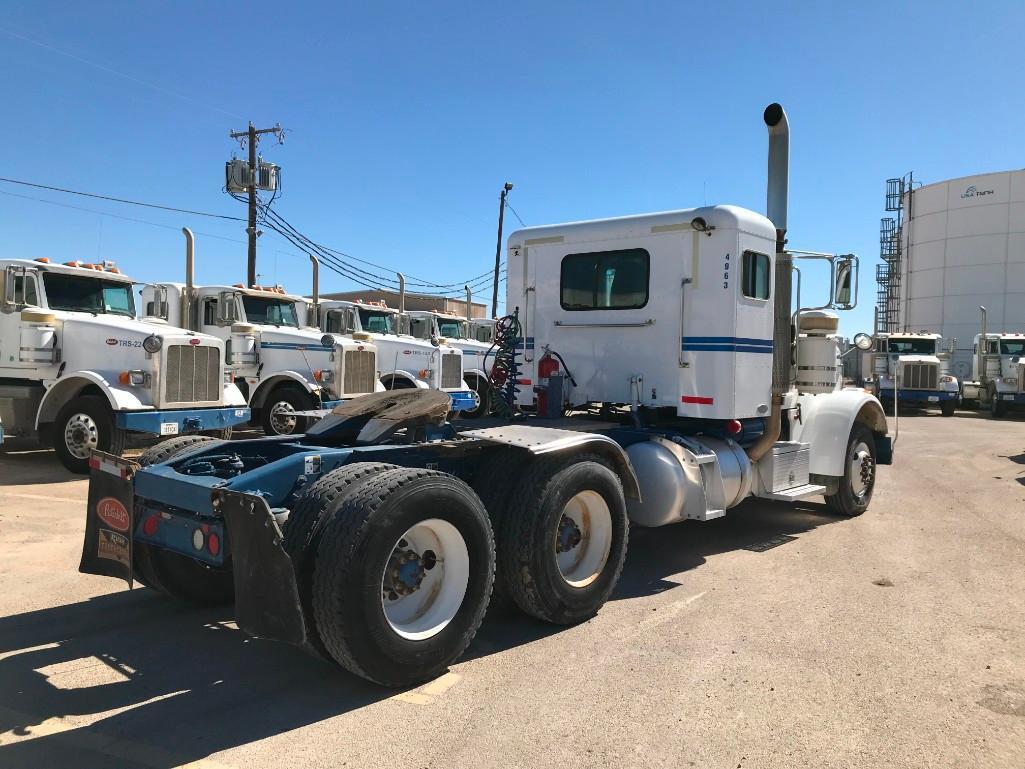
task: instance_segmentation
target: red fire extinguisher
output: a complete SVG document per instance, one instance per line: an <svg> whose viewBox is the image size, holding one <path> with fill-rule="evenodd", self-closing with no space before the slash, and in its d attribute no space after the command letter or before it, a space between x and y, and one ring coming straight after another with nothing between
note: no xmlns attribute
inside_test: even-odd
<svg viewBox="0 0 1025 769"><path fill-rule="evenodd" d="M560 368L558 360L547 351L538 361L537 370L537 374L538 382L536 387L537 395L537 415L544 416L548 414L548 393L549 377L560 372Z"/></svg>

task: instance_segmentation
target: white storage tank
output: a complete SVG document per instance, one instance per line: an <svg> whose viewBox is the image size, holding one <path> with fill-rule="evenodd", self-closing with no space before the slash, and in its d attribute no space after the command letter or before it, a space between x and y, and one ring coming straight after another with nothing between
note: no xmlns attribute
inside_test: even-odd
<svg viewBox="0 0 1025 769"><path fill-rule="evenodd" d="M1025 169L951 179L904 190L901 202L899 297L897 311L898 330L917 331L929 330L940 333L945 340L957 339L950 372L961 379L970 378L973 340L980 331L980 304L988 308L988 330L1013 332L1025 329Z"/></svg>

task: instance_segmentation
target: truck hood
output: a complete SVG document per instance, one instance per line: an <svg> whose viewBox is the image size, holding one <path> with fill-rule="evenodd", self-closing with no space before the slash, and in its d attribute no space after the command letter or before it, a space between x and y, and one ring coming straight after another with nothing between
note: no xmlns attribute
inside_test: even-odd
<svg viewBox="0 0 1025 769"><path fill-rule="evenodd" d="M938 365L940 364L938 357L925 355L903 355L899 356L891 356L893 357L897 357L901 363L932 363Z"/></svg>
<svg viewBox="0 0 1025 769"><path fill-rule="evenodd" d="M76 313L64 316L61 321L65 329L71 327L89 329L99 336L108 334L108 344L115 344L110 340L140 340L155 334L166 339L180 339L190 337L198 338L207 344L216 345L220 341L214 337L171 326L154 324L123 316L102 314L93 316Z"/></svg>

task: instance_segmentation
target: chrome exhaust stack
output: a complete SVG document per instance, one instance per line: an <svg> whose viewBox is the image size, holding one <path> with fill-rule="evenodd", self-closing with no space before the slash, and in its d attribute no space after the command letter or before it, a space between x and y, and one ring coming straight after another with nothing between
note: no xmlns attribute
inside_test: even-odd
<svg viewBox="0 0 1025 769"><path fill-rule="evenodd" d="M746 452L754 463L767 453L778 439L781 431L781 415L784 395L791 387L791 320L792 266L790 257L785 251L788 205L789 165L789 123L783 107L777 103L772 103L764 110L763 119L768 130L768 154L766 211L776 230L776 252L775 256L772 391L771 412L763 434Z"/></svg>
<svg viewBox="0 0 1025 769"><path fill-rule="evenodd" d="M192 300L194 291L195 275L195 240L192 231L187 227L182 227L186 241L185 288L181 300L182 326L191 330L198 330L198 323L193 323L192 312Z"/></svg>
<svg viewBox="0 0 1025 769"><path fill-rule="evenodd" d="M309 256L312 266L313 271L312 282L312 292L311 297L312 301L310 326L319 328L319 271L320 265L317 257L312 252Z"/></svg>

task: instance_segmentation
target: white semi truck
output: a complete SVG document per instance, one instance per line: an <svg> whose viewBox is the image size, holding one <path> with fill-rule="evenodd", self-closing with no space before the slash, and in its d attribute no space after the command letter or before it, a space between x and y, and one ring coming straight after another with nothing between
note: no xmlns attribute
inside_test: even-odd
<svg viewBox="0 0 1025 769"><path fill-rule="evenodd" d="M119 455L130 432L166 436L203 432L226 435L233 425L248 421L251 413L237 387L226 381L224 343L217 338L168 325L158 327L136 320L132 281L108 261L102 264L54 263L42 258L33 260L0 259L0 420L8 437L24 437L52 443L61 462L72 472L87 473L90 453L94 448Z"/></svg>
<svg viewBox="0 0 1025 769"><path fill-rule="evenodd" d="M380 377L384 389L420 388L440 390L449 394L453 403L453 412L477 408L477 396L463 379L463 353L444 338L435 338L434 343L415 338L403 331L404 319L398 309L390 308L383 302L354 302L339 300L325 300L320 303L321 329L331 335L368 334L378 350Z"/></svg>
<svg viewBox="0 0 1025 769"><path fill-rule="evenodd" d="M768 217L739 207L715 206L519 230L508 239L508 307L512 316L499 322L499 370L506 376L504 393L535 416L470 425L445 423L450 399L433 390L379 393L344 404L293 441L182 442L133 466L104 456L91 480L82 571L144 581L165 593L192 601L234 600L237 625L246 632L295 644L380 684L408 688L438 675L467 649L493 596L502 596L536 619L563 626L583 622L598 612L616 587L627 555L630 525L651 526L717 518L748 497L791 502L823 495L829 510L848 517L863 513L872 501L878 465L892 462L892 445L881 403L864 389L840 387L838 381L801 384L799 360L836 362L829 320L794 311L791 288L795 260L807 255L786 251L788 126L784 110L774 103L763 114L770 136ZM829 309L851 309L857 260L849 256L825 256L832 269ZM94 554L112 501L125 522L118 563ZM800 331L823 340L794 345Z"/></svg>
<svg viewBox="0 0 1025 769"><path fill-rule="evenodd" d="M896 387L896 404L917 407L938 407L944 417L953 416L960 398L958 379L950 373L950 352L942 348L942 338L939 334L926 332L876 333L874 349L871 353L871 377L865 381L884 404L894 404L894 392Z"/></svg>
<svg viewBox="0 0 1025 769"><path fill-rule="evenodd" d="M220 338L227 345L227 362L252 411L253 419L268 435L286 435L303 432L310 419L295 413L330 407L344 400L383 389L379 383L377 349L368 335L324 337L316 322L317 292L311 305L301 296L286 293L281 287L209 285L194 285L195 260L193 235L186 229L186 284L166 282L148 285L143 289L144 320L176 324Z"/></svg>
<svg viewBox="0 0 1025 769"><path fill-rule="evenodd" d="M1001 418L1012 408L1025 406L1025 332L987 332L986 307L980 307L982 318L981 334L975 336L973 363L971 380L962 382L962 403L988 408L994 418Z"/></svg>
<svg viewBox="0 0 1025 769"><path fill-rule="evenodd" d="M446 339L447 343L459 349L463 356L463 375L466 382L476 395L477 401L475 408L464 411L463 415L469 418L485 416L490 412L492 394L488 378L495 360L493 345L489 342L478 341L474 333L473 322L464 317L451 313L432 311L406 311L410 332L417 339L427 340Z"/></svg>

